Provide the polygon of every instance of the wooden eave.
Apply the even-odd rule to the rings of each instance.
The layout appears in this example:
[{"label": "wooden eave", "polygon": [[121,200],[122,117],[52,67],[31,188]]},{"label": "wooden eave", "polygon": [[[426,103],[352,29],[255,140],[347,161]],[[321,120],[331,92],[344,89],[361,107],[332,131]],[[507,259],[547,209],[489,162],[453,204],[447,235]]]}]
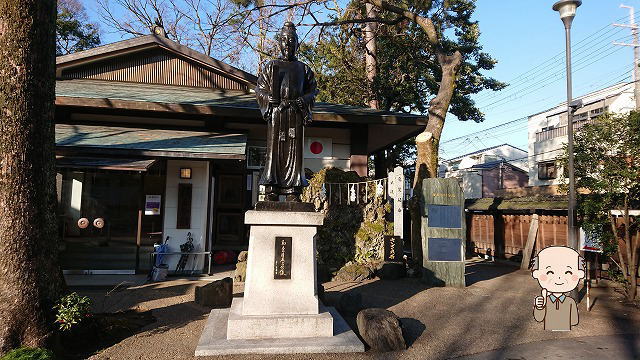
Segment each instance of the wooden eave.
[{"label": "wooden eave", "polygon": [[[212,115],[232,117],[247,119],[261,119],[260,109],[255,108],[221,105],[202,105],[179,103],[167,103],[100,98],[95,98],[60,96],[56,96],[56,106],[64,106],[81,108],[110,109],[175,113],[202,115]],[[388,114],[344,114],[321,111],[313,112],[314,121],[320,121],[341,123],[366,124],[405,125],[422,126],[426,125],[426,117]]]}]

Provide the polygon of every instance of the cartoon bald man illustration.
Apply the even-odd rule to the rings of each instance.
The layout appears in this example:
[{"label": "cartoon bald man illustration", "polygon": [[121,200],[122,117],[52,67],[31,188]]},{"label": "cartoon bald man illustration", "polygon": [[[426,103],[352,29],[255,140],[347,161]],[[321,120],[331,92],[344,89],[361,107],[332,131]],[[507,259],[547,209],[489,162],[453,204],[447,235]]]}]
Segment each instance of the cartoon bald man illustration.
[{"label": "cartoon bald man illustration", "polygon": [[578,252],[571,248],[563,246],[551,246],[541,250],[533,260],[532,277],[537,280],[542,289],[541,296],[537,296],[534,301],[533,315],[537,322],[544,322],[544,329],[554,331],[570,331],[572,326],[578,325],[579,321],[577,306],[575,300],[566,294],[576,288],[580,280],[585,276],[583,259]]}]

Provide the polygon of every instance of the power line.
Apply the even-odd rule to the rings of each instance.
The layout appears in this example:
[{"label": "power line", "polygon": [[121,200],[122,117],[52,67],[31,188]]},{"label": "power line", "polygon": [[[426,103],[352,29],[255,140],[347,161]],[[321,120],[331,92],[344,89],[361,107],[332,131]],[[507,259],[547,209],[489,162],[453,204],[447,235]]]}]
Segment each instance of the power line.
[{"label": "power line", "polygon": [[[540,68],[539,69],[528,74],[519,81],[510,83],[506,88],[500,91],[486,93],[476,98],[476,102],[483,102],[489,99],[502,96],[506,93],[514,91],[526,85],[532,81],[537,79],[538,75],[548,73],[548,71],[553,69],[555,72],[564,71],[564,62],[557,56],[553,58],[555,62]],[[589,54],[593,52],[594,46],[585,47],[591,45],[586,43],[584,47],[575,48],[574,56],[578,63],[589,58],[588,54],[584,58],[579,56],[588,52]],[[610,36],[600,41],[601,44],[600,49],[612,45],[609,41],[611,37]],[[616,35],[623,31],[619,29],[615,29],[618,31],[610,35]],[[621,41],[631,36],[626,36],[619,40]]]},{"label": "power line", "polygon": [[[604,35],[610,37],[621,32],[621,29],[615,28],[608,24],[575,43],[572,47],[574,50],[574,54],[577,55],[580,49],[590,49],[592,48],[591,44],[602,38]],[[524,78],[524,82],[528,81],[529,77],[542,71],[546,71],[549,66],[546,64],[557,62],[562,65],[562,60],[564,57],[564,51],[560,51],[560,52],[536,66],[530,69],[510,80],[507,89],[513,88],[515,85],[523,82],[523,80],[515,81]],[[496,94],[491,92],[484,95],[480,95],[476,100],[485,100],[486,98]],[[628,18],[632,15],[627,15],[613,21],[620,21]],[[605,30],[605,32],[596,37],[596,35]],[[536,70],[541,68],[543,69],[536,71]]]},{"label": "power line", "polygon": [[[539,82],[533,85],[522,90],[527,92],[519,94],[515,94],[509,97],[500,99],[493,102],[483,107],[483,110],[486,111],[496,108],[506,103],[508,103],[521,98],[526,95],[530,94],[543,89],[547,86],[554,82],[562,79],[556,78],[563,73],[562,72],[558,72],[548,76]],[[608,57],[621,50],[623,48],[614,48],[614,50],[609,52],[582,66],[575,69],[574,72],[575,73],[586,68],[591,65]],[[537,85],[537,87],[533,88],[533,87]],[[528,89],[534,88],[532,90]]]}]

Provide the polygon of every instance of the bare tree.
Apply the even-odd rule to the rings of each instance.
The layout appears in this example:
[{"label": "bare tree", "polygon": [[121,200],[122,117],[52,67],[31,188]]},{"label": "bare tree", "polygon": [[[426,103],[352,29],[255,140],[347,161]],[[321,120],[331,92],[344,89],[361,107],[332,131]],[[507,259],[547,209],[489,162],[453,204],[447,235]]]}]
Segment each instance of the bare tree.
[{"label": "bare tree", "polygon": [[225,0],[98,0],[100,15],[106,26],[112,30],[124,36],[137,36],[148,35],[157,22],[164,28],[167,37],[177,42],[198,50],[205,54],[215,57],[221,60],[236,63],[241,49],[233,24],[238,7],[232,2]]}]

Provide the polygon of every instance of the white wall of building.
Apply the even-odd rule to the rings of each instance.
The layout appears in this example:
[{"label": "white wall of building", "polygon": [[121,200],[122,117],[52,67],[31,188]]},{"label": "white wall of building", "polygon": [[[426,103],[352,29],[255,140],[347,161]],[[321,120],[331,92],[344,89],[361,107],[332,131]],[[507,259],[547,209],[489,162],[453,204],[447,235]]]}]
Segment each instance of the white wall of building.
[{"label": "white wall of building", "polygon": [[[559,185],[564,181],[561,175],[551,180],[539,179],[538,164],[542,162],[553,161],[562,155],[562,150],[568,139],[567,135],[536,141],[536,135],[552,127],[559,128],[566,126],[567,122],[566,107],[565,103],[543,112],[530,116],[528,122],[528,154],[529,186]],[[635,100],[633,94],[633,83],[629,84],[620,84],[588,94],[580,98],[585,106],[576,111],[576,116],[598,109],[607,108],[609,112],[618,113],[625,113],[635,108]],[[562,175],[562,169],[558,168],[557,173]],[[596,115],[588,115],[592,119]]]},{"label": "white wall of building", "polygon": [[514,165],[520,167],[524,170],[528,170],[528,164],[526,160],[527,152],[523,150],[507,144],[504,144],[499,146],[472,153],[448,160],[443,162],[445,172],[450,172],[470,168],[475,165],[487,163],[500,160],[504,160],[508,161]]},{"label": "white wall of building", "polygon": [[[186,242],[189,231],[194,239],[194,252],[205,252],[207,213],[207,207],[209,195],[209,165],[207,161],[168,160],[167,165],[166,185],[164,213],[164,237],[170,236],[168,243],[170,252],[180,252],[180,245]],[[176,229],[177,216],[178,184],[187,183],[192,183],[191,221],[191,229]],[[185,270],[194,269],[198,271],[202,270],[204,265],[204,255],[190,256]],[[175,270],[180,255],[172,255],[165,258],[164,262],[169,265],[170,270]],[[187,167],[192,169],[192,179],[179,179],[179,171],[180,167]]]}]

